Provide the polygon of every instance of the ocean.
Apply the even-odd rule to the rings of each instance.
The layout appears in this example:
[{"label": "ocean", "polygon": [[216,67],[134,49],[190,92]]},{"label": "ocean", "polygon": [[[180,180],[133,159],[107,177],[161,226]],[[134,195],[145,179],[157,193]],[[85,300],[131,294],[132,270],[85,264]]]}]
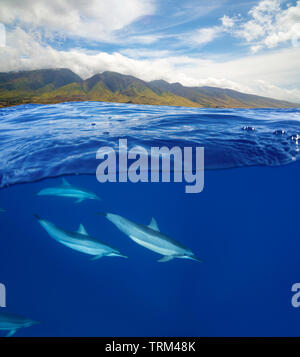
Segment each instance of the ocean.
[{"label": "ocean", "polygon": [[[300,109],[206,109],[92,102],[49,105],[30,104],[0,109],[0,207],[7,210],[1,213],[0,283],[6,286],[6,308],[0,308],[0,312],[17,314],[41,322],[37,325],[17,330],[15,337],[45,336],[299,336],[300,310],[292,306],[292,285],[300,282],[299,187],[300,166],[299,159]],[[105,146],[116,148],[120,138],[127,139],[129,148],[138,145],[148,149],[152,147],[205,147],[205,179],[203,192],[196,194],[185,194],[185,182],[135,183],[99,183],[96,178],[97,161],[96,153],[99,148]],[[177,258],[163,264],[156,261],[162,256],[135,243],[104,217],[100,212],[111,212],[147,226],[154,216],[161,231],[191,249],[203,262]],[[129,258],[107,257],[92,261],[89,255],[70,249],[51,238],[38,222],[34,213],[66,230],[76,231],[82,223],[88,234],[115,247]],[[86,200],[77,204],[73,198],[37,195],[42,189],[61,185],[63,177],[72,185],[84,188],[97,194],[102,200]],[[1,337],[7,333],[0,331]]]}]

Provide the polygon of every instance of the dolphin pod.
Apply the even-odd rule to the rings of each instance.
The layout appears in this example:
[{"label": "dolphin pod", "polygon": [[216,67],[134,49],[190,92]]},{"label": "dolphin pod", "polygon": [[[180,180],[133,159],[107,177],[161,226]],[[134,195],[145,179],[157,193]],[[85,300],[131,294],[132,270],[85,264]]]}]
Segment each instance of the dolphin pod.
[{"label": "dolphin pod", "polygon": [[151,223],[147,226],[135,223],[121,216],[115,214],[109,213],[101,213],[110,221],[121,231],[132,239],[135,243],[164,256],[157,262],[166,262],[171,260],[175,258],[179,258],[195,260],[201,262],[201,260],[196,257],[192,251],[164,234],[160,232],[156,221],[153,217]]},{"label": "dolphin pod", "polygon": [[53,239],[70,248],[93,256],[93,260],[101,258],[105,256],[112,257],[122,257],[127,258],[126,256],[121,254],[118,250],[104,243],[89,236],[82,224],[81,223],[77,232],[73,232],[62,229],[58,227],[52,223],[46,220],[40,218],[39,216],[35,215],[41,225]]},{"label": "dolphin pod", "polygon": [[14,335],[18,329],[28,327],[30,327],[35,324],[38,324],[38,322],[32,320],[21,316],[5,313],[0,312],[0,330],[7,331],[8,331],[6,337],[10,337]]},{"label": "dolphin pod", "polygon": [[[98,215],[103,215],[117,227],[122,232],[138,244],[163,256],[157,262],[166,262],[176,258],[188,259],[202,262],[191,250],[161,232],[154,217],[148,226],[133,222],[126,218],[119,215],[105,212]],[[45,230],[51,237],[60,243],[72,249],[92,256],[92,260],[98,259],[104,257],[127,257],[111,246],[94,238],[89,235],[81,223],[77,231],[71,231],[65,230],[46,220],[41,218],[37,215],[34,215]],[[88,199],[101,200],[95,193],[73,186],[64,179],[61,186],[45,188],[38,192],[39,196],[49,195],[54,196],[75,198],[77,203],[81,202]],[[4,313],[0,313],[0,331],[8,331],[6,337],[10,337],[14,335],[18,329],[31,326],[39,322],[16,315]],[[5,209],[0,208],[0,212],[5,212]]]},{"label": "dolphin pod", "polygon": [[73,186],[65,179],[63,177],[62,181],[62,185],[55,187],[51,187],[43,189],[39,192],[36,194],[39,196],[44,196],[48,195],[53,196],[67,197],[74,198],[76,199],[75,203],[79,203],[87,199],[100,200],[100,198],[94,193],[84,189]]}]

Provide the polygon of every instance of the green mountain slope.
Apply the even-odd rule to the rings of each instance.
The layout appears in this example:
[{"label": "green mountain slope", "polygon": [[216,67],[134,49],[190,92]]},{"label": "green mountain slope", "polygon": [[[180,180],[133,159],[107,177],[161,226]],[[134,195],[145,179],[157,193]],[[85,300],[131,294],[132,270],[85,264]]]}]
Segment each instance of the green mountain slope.
[{"label": "green mountain slope", "polygon": [[234,90],[206,86],[202,87],[185,87],[179,83],[170,83],[160,80],[150,82],[150,84],[164,91],[170,92],[188,99],[205,107],[214,107],[237,108],[284,108],[299,107],[299,104],[292,103],[285,101],[277,100],[260,96],[242,93]]},{"label": "green mountain slope", "polygon": [[0,73],[0,106],[12,105],[31,102],[36,97],[44,93],[49,92],[55,89],[70,83],[82,81],[80,77],[68,69],[41,69],[43,70],[24,71],[16,72]]},{"label": "green mountain slope", "polygon": [[46,69],[44,70],[0,73],[0,107],[28,103],[55,103],[71,101],[101,101],[142,104],[181,106],[191,107],[260,108],[264,107],[273,108],[282,108],[299,107],[300,105],[268,98],[246,94],[231,90],[212,87],[185,87],[179,83],[169,83],[161,80],[149,82],[144,81],[129,75],[124,75],[114,72],[104,72],[83,80],[78,76],[68,69]]},{"label": "green mountain slope", "polygon": [[113,72],[103,72],[105,73],[95,75],[92,77],[79,83],[72,83],[54,90],[44,93],[37,98],[34,99],[35,102],[47,103],[51,103],[71,100],[76,101],[84,100],[103,101],[141,104],[164,105],[195,106],[199,106],[199,105],[185,98],[180,97],[172,93],[167,93],[160,90],[137,78]]}]

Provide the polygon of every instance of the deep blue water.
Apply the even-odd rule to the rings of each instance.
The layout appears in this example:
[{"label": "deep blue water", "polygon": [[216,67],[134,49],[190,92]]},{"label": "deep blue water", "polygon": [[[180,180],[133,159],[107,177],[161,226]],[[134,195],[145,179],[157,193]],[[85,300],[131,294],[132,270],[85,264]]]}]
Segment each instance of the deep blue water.
[{"label": "deep blue water", "polygon": [[[0,206],[8,210],[1,214],[0,282],[5,284],[7,289],[7,308],[0,310],[18,314],[40,321],[39,325],[19,330],[15,336],[299,336],[300,309],[291,306],[292,284],[300,282],[299,189],[300,167],[297,134],[300,134],[300,110],[241,110],[177,108],[89,102],[52,105],[26,105],[0,110],[0,169],[1,177]],[[184,183],[99,183],[94,175],[99,161],[94,157],[99,146],[115,146],[119,138],[127,138],[129,146],[140,145],[146,148],[153,146],[205,146],[205,188],[200,194],[185,194]],[[151,217],[155,217],[162,231],[192,249],[204,262],[176,259],[166,263],[156,263],[161,256],[136,244],[96,212],[113,212],[145,225],[150,223]],[[89,234],[114,246],[130,258],[126,259],[108,257],[93,261],[86,255],[67,248],[52,239],[33,217],[34,212],[65,229],[76,231],[82,222]],[[60,184],[62,175],[68,175],[68,181],[76,186],[84,187],[98,194],[103,201],[88,200],[76,205],[73,199],[35,195],[43,188]]]}]

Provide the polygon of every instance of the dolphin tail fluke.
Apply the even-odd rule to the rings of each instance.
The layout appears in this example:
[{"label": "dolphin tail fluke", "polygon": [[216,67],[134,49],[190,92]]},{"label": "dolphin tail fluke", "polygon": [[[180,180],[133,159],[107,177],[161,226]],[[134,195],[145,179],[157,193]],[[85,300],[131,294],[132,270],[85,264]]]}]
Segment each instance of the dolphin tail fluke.
[{"label": "dolphin tail fluke", "polygon": [[162,258],[157,261],[161,263],[162,262],[167,262],[175,258],[174,256],[163,256]]},{"label": "dolphin tail fluke", "polygon": [[17,330],[15,329],[11,330],[10,330],[6,336],[7,337],[11,337],[15,334]]}]

